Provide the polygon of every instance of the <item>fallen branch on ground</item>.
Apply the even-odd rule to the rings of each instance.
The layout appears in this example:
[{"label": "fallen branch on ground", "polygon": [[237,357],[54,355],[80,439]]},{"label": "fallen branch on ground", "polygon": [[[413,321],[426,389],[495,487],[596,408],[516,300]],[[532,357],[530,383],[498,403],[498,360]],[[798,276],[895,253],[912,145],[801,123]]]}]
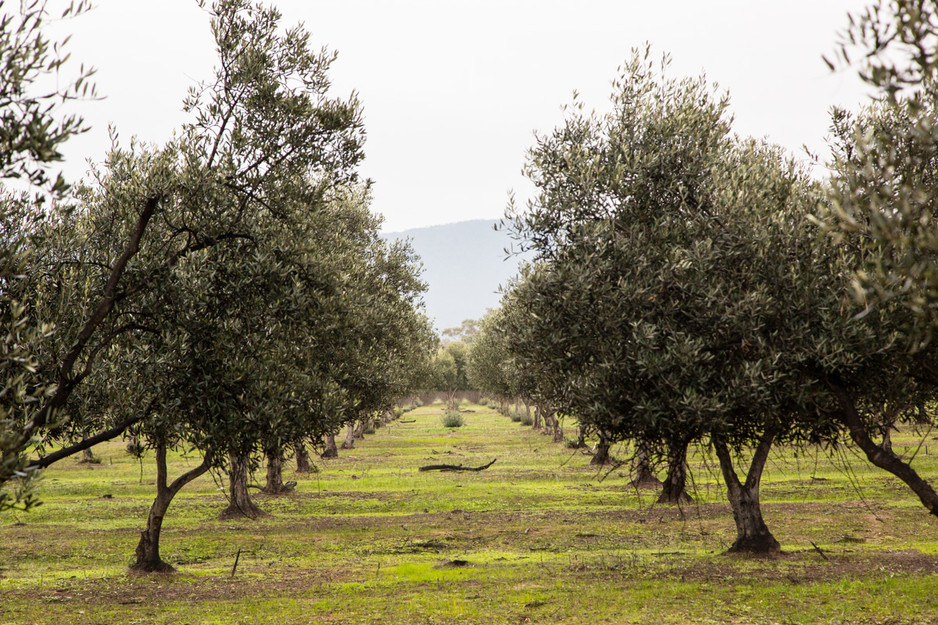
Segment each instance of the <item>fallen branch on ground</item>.
[{"label": "fallen branch on ground", "polygon": [[823,550],[816,545],[813,541],[809,541],[812,546],[817,553],[821,555],[821,556],[825,561],[829,561],[829,559],[825,554]]},{"label": "fallen branch on ground", "polygon": [[487,469],[495,463],[497,459],[493,459],[491,462],[485,465],[477,467],[468,467],[461,465],[443,464],[431,465],[427,465],[419,468],[419,471],[429,471],[433,470],[446,471],[473,471],[478,472]]}]

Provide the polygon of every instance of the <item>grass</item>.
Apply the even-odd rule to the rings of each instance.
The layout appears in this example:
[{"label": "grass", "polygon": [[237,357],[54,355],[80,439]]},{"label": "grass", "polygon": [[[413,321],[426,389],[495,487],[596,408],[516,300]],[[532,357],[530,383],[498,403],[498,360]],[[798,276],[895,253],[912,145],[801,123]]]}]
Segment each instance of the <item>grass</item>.
[{"label": "grass", "polygon": [[[443,428],[439,406],[425,406],[408,413],[408,423],[391,423],[334,460],[322,461],[320,473],[284,477],[300,481],[295,494],[255,499],[271,515],[256,521],[216,521],[225,503],[220,477],[203,477],[179,494],[165,518],[162,555],[180,569],[174,575],[136,576],[126,572],[151,499],[155,470],[148,457],[138,463],[117,442],[94,449],[103,463],[89,466],[68,459],[46,471],[40,491],[45,504],[29,514],[0,515],[0,623],[313,623],[837,623],[938,623],[938,525],[903,485],[850,452],[828,457],[822,452],[779,449],[772,454],[762,490],[765,518],[786,552],[770,560],[721,555],[734,539],[734,527],[713,458],[699,450],[692,455],[695,503],[684,507],[654,505],[655,492],[632,490],[626,468],[595,470],[586,456],[480,406],[463,407],[469,417],[460,429]],[[418,472],[420,465],[443,463],[477,466],[499,460],[483,472]],[[918,454],[914,466],[929,476],[938,477],[938,443]],[[894,446],[911,454],[919,440],[912,431],[896,434]],[[198,460],[172,457],[172,473],[177,474]],[[235,576],[230,573],[239,548],[242,552]],[[619,447],[612,455],[627,458],[630,450]]]}]

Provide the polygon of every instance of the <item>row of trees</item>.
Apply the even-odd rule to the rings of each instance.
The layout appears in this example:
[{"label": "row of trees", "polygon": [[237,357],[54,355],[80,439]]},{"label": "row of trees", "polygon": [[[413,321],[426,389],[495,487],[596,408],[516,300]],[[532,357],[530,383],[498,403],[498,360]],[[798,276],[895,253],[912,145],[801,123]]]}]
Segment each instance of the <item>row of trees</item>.
[{"label": "row of trees", "polygon": [[[3,411],[0,415],[0,507],[33,505],[34,499],[22,488],[37,470],[105,439],[127,434],[154,452],[157,465],[156,496],[137,546],[136,570],[169,570],[159,555],[159,531],[171,500],[188,483],[213,468],[230,471],[232,508],[247,513],[246,468],[261,453],[277,468],[286,449],[333,433],[347,423],[387,409],[410,388],[436,340],[420,308],[419,264],[407,244],[387,244],[378,237],[379,220],[369,210],[368,183],[356,174],[364,137],[359,102],[330,96],[328,72],[334,53],[314,50],[303,27],[283,29],[278,11],[242,0],[218,0],[208,7],[219,58],[215,76],[191,90],[183,105],[191,118],[167,144],[116,146],[81,185],[46,202],[8,188],[2,196],[2,235]],[[31,95],[37,77],[59,66],[42,60],[31,71],[11,73],[7,103],[0,101],[6,150],[5,177],[23,175],[42,186],[45,164],[58,158],[54,148],[81,128],[80,121],[57,118],[53,97]],[[54,53],[39,29],[46,7],[38,2],[19,18],[4,18],[4,51],[13,63],[33,63]],[[173,449],[199,454],[203,462],[173,480],[167,473],[166,454]],[[15,125],[18,98],[39,102],[39,120],[24,130]],[[11,41],[20,41],[19,53],[10,52]]]},{"label": "row of trees", "polygon": [[[857,117],[834,111],[830,181],[819,182],[777,147],[733,135],[728,96],[701,78],[677,80],[668,76],[668,58],[656,62],[648,49],[635,52],[615,82],[611,112],[599,116],[575,103],[562,126],[537,140],[525,168],[538,193],[525,210],[510,208],[506,227],[534,257],[503,298],[502,307],[484,320],[472,357],[483,391],[499,396],[524,396],[559,413],[573,415],[606,442],[627,440],[669,464],[666,498],[682,499],[686,450],[692,442],[708,444],[718,458],[738,532],[732,551],[773,552],[780,548],[760,514],[759,482],[773,444],[836,445],[848,438],[876,465],[903,479],[932,514],[938,514],[938,494],[889,444],[889,430],[901,421],[934,422],[931,406],[938,388],[934,340],[938,238],[935,217],[935,169],[938,146],[934,4],[899,1],[876,6],[853,21],[840,55],[849,61],[851,46],[868,46],[863,75],[881,90],[881,97]],[[904,50],[909,53],[905,67],[895,60]]]}]

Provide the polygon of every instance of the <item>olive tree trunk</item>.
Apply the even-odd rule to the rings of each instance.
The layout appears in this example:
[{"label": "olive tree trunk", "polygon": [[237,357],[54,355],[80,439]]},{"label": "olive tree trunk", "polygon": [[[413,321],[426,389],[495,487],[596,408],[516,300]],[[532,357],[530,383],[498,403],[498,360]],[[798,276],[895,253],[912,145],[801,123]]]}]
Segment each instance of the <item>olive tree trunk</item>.
[{"label": "olive tree trunk", "polygon": [[745,482],[741,482],[737,476],[729,449],[723,441],[717,437],[713,437],[712,444],[719,460],[736,526],[737,538],[727,553],[775,554],[780,552],[780,545],[768,528],[762,516],[759,496],[761,477],[775,436],[767,432],[760,441],[753,456]]},{"label": "olive tree trunk", "polygon": [[641,440],[637,444],[635,455],[633,459],[633,478],[630,485],[635,488],[656,488],[662,483],[655,474],[651,462],[651,454],[647,443]]},{"label": "olive tree trunk", "polygon": [[845,389],[833,383],[831,385],[841,406],[840,418],[847,427],[852,441],[864,452],[870,462],[876,466],[887,471],[902,480],[919,498],[921,502],[932,515],[938,516],[938,495],[932,486],[917,473],[912,467],[897,456],[892,450],[891,445],[877,445],[872,438],[852,399]]},{"label": "olive tree trunk", "polygon": [[309,473],[311,470],[310,459],[305,444],[301,442],[297,442],[294,446],[294,450],[297,468],[297,473]]},{"label": "olive tree trunk", "polygon": [[611,461],[610,450],[610,442],[607,436],[603,431],[599,431],[598,434],[599,439],[589,465],[602,466]]},{"label": "olive tree trunk", "polygon": [[686,484],[687,468],[686,457],[690,439],[681,441],[676,441],[669,445],[668,456],[668,468],[667,475],[663,484],[662,490],[657,502],[674,504],[689,503],[693,501],[692,497],[686,492]]},{"label": "olive tree trunk", "polygon": [[175,495],[187,484],[208,471],[211,462],[207,456],[200,465],[184,473],[167,486],[167,474],[166,449],[164,445],[157,445],[156,450],[157,478],[156,483],[157,493],[148,515],[146,529],[142,531],[135,553],[136,559],[130,569],[141,573],[160,572],[172,572],[175,568],[162,560],[159,551],[159,542],[162,524],[166,512]]},{"label": "olive tree trunk", "polygon": [[560,420],[556,412],[539,406],[538,409],[543,416],[545,434],[551,434],[553,443],[563,442],[563,431]]},{"label": "olive tree trunk", "polygon": [[285,484],[282,477],[284,460],[283,447],[278,445],[269,448],[265,450],[265,454],[267,461],[266,483],[261,492],[270,495],[281,495],[292,491],[296,485],[295,480]]},{"label": "olive tree trunk", "polygon": [[320,457],[323,458],[334,458],[338,457],[338,450],[335,438],[335,433],[329,433],[324,438],[324,450]]},{"label": "olive tree trunk", "polygon": [[229,458],[229,505],[219,515],[220,519],[250,518],[254,519],[264,514],[252,501],[248,492],[248,457],[230,453]]},{"label": "olive tree trunk", "polygon": [[882,438],[880,446],[885,452],[894,454],[892,446],[891,432],[893,425],[891,424],[885,424],[882,429]]},{"label": "olive tree trunk", "polygon": [[346,436],[341,446],[342,449],[354,449],[355,433],[355,423],[348,423],[346,430]]}]

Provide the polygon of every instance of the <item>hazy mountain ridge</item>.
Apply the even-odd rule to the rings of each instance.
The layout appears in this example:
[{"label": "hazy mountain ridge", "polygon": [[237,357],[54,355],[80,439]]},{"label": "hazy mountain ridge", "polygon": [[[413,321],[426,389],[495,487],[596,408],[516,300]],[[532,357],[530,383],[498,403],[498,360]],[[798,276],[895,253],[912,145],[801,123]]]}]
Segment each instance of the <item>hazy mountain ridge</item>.
[{"label": "hazy mountain ridge", "polygon": [[427,313],[439,331],[457,326],[465,319],[480,319],[488,309],[498,307],[500,299],[499,287],[506,284],[517,272],[522,257],[506,254],[512,243],[507,233],[494,230],[495,220],[472,220],[468,221],[381,234],[386,239],[409,239],[415,251],[421,258],[424,269],[422,277],[429,285],[425,298]]}]

